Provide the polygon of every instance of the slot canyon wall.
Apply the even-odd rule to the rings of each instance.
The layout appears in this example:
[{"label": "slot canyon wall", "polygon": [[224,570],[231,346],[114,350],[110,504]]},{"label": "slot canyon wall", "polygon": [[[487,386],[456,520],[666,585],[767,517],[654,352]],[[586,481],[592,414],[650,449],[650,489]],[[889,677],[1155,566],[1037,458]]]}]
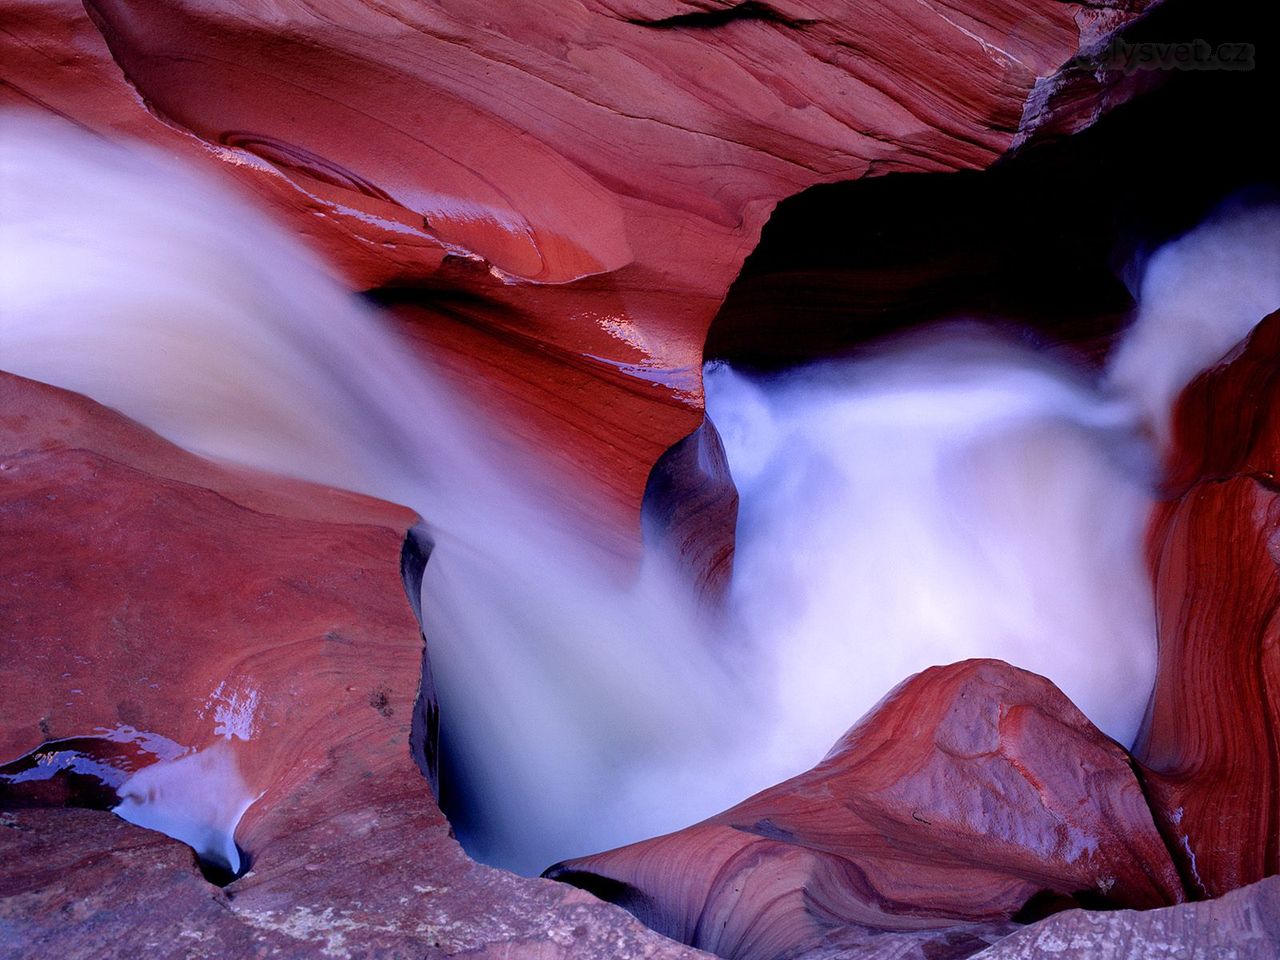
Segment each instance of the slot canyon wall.
[{"label": "slot canyon wall", "polygon": [[699,425],[699,374],[707,328],[775,203],[812,185],[890,173],[981,169],[1033,139],[1084,127],[1139,82],[1077,56],[1095,51],[1149,4],[986,6],[946,13],[916,2],[786,4],[732,3],[446,4],[218,5],[67,1],[8,4],[0,17],[5,102],[48,110],[106,135],[136,137],[228,176],[321,252],[351,286],[387,304],[461,378],[481,378],[513,429],[555,447],[568,470],[611,492],[616,511],[601,533],[633,544],[645,481],[659,455]]},{"label": "slot canyon wall", "polygon": [[[1275,502],[1280,314],[1180,397],[1164,495],[1148,533],[1160,628],[1160,674],[1148,718],[1132,756],[1093,727],[1051,683],[1003,664],[973,661],[908,678],[816,767],[686,831],[553,867],[549,879],[523,879],[469,860],[436,803],[438,716],[412,601],[430,550],[411,511],[364,497],[212,463],[185,452],[88,398],[2,373],[0,385],[0,956],[16,956],[581,957],[877,958],[1142,956],[1177,947],[1197,956],[1274,957],[1280,941],[1280,811],[1277,807],[1280,506]],[[673,553],[711,606],[731,571],[736,498],[714,425],[702,415],[701,365],[712,358],[763,368],[848,351],[876,335],[964,312],[1032,324],[1047,347],[1097,365],[1133,307],[1099,222],[1131,147],[1182,157],[1156,180],[1164,186],[1224,153],[1210,138],[1176,151],[1150,136],[1180,104],[1167,93],[1189,80],[1123,71],[1103,57],[1108,40],[1177,33],[1195,5],[1137,0],[1104,4],[797,0],[549,0],[537,3],[153,3],[140,0],[13,0],[0,11],[0,106],[53,115],[107,137],[138,139],[222,178],[318,252],[347,287],[392,314],[411,343],[561,470],[565,490],[604,489],[609,508],[582,518],[624,564],[636,564],[643,544]],[[229,755],[227,795],[239,820],[239,878],[198,866],[188,847],[105,812],[181,785],[184,762],[217,770]],[[1165,237],[1198,221],[1213,193],[1258,179],[1248,156],[1151,230]],[[998,836],[982,823],[996,797],[1004,804]],[[937,219],[893,216],[897,207],[941,210]],[[850,213],[811,234],[821,210]]]}]

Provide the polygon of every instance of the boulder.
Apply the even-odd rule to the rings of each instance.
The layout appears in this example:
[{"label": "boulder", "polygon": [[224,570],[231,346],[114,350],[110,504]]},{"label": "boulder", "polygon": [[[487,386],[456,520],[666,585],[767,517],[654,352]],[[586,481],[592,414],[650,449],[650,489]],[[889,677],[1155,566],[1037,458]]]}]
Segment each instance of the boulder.
[{"label": "boulder", "polygon": [[796,955],[833,937],[884,931],[917,931],[1030,918],[1076,903],[1149,908],[1182,901],[1183,886],[1153,821],[1125,751],[1098,731],[1050,681],[998,661],[972,660],[924,671],[903,682],[839,741],[819,765],[697,825],[666,836],[556,865],[546,875],[590,890],[628,909],[663,934],[734,960],[757,960]]}]

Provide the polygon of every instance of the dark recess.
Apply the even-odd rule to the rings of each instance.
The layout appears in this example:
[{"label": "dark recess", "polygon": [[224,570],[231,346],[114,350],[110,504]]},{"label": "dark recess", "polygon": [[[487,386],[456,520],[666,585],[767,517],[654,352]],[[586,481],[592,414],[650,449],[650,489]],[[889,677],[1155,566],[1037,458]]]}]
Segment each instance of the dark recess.
[{"label": "dark recess", "polygon": [[746,0],[735,5],[716,9],[695,11],[652,20],[631,17],[628,22],[641,26],[658,29],[713,29],[737,22],[752,21],[771,23],[789,27],[801,27],[818,21],[811,19],[802,19],[789,17],[769,5],[758,0]]},{"label": "dark recess", "polygon": [[1115,110],[1081,135],[1037,145],[983,173],[900,174],[811,188],[779,204],[710,329],[704,356],[762,372],[850,352],[880,335],[952,317],[964,317],[1011,325],[1033,341],[1069,345],[1077,355],[1096,362],[1127,321],[1132,304],[1125,271],[1161,243],[1196,225],[1223,199],[1245,189],[1263,193],[1280,190],[1280,175],[1268,137],[1277,99],[1274,32],[1264,25],[1264,6],[1233,2],[1209,5],[1171,0],[1130,31],[1129,42],[1250,42],[1256,46],[1255,69],[1248,71],[1163,71],[1151,77],[1158,88]]},{"label": "dark recess", "polygon": [[[416,765],[430,784],[434,794],[439,798],[440,738],[440,715],[429,658],[429,648],[424,633],[420,683],[411,721],[410,740],[410,751]],[[433,548],[433,544],[424,526],[418,525],[408,531],[402,544],[401,563],[401,575],[408,600],[422,631],[421,588],[426,566]],[[380,707],[376,690],[369,701],[373,707]],[[383,695],[380,705],[385,709],[386,699]]]}]

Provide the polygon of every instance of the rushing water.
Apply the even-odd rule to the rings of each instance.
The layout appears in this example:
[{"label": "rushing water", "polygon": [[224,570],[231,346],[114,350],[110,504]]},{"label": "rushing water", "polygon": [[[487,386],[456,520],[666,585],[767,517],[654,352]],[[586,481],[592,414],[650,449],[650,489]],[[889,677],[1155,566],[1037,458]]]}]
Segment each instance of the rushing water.
[{"label": "rushing water", "polygon": [[[706,371],[707,405],[722,432],[741,500],[736,569],[724,617],[704,618],[683,583],[652,556],[637,576],[622,579],[546,494],[547,469],[534,454],[509,445],[402,344],[374,313],[345,294],[300,247],[223,188],[144,151],[125,150],[69,128],[8,118],[0,155],[3,214],[0,236],[0,368],[89,394],[194,451],[405,502],[425,517],[436,544],[422,585],[425,624],[456,781],[467,805],[461,837],[476,856],[523,871],[681,826],[813,764],[846,728],[911,671],[972,656],[999,657],[1052,678],[1104,731],[1130,742],[1150,691],[1154,653],[1149,592],[1139,547],[1153,471],[1143,427],[1162,435],[1165,408],[1176,389],[1275,305],[1277,215],[1252,212],[1206,226],[1155,257],[1142,289],[1144,308],[1105,389],[1044,357],[974,326],[956,325],[861,357],[758,381],[723,366]],[[1249,287],[1212,317],[1194,312],[1207,333],[1183,341],[1178,307],[1195,291]],[[137,783],[129,813],[162,829],[183,798]],[[1224,255],[1229,242],[1263,250],[1254,260]]]},{"label": "rushing water", "polygon": [[1104,730],[1125,743],[1134,739],[1155,671],[1149,585],[1140,553],[1150,472],[1128,407],[1101,399],[1090,385],[1027,350],[964,326],[937,330],[856,362],[811,367],[758,384],[723,367],[706,372],[707,407],[721,431],[741,502],[731,608],[774,678],[778,714],[772,749],[817,760],[855,718],[901,679],[928,666],[991,655],[1051,678]]}]

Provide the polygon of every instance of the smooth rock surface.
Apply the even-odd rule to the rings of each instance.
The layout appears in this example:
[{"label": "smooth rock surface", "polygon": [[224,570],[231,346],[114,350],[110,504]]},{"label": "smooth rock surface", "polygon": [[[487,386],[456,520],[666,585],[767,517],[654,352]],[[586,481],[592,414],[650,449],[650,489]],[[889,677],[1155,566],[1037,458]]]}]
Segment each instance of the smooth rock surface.
[{"label": "smooth rock surface", "polygon": [[655,463],[646,488],[646,541],[656,550],[666,553],[684,567],[695,588],[703,597],[718,598],[727,589],[731,578],[738,507],[738,495],[733,483],[723,445],[713,422],[707,416],[698,429],[664,453]]},{"label": "smooth rock surface", "polygon": [[0,640],[0,764],[16,760],[47,742],[97,737],[140,747],[127,772],[162,761],[221,788],[206,815],[223,802],[251,800],[237,836],[250,852],[281,832],[278,810],[313,778],[329,751],[337,751],[371,777],[409,763],[409,737],[421,675],[422,639],[401,579],[400,548],[416,516],[404,508],[337,491],[212,464],[177,448],[114,412],[76,395],[5,374],[0,382],[0,570],[0,611],[7,628]]},{"label": "smooth rock surface", "polygon": [[329,0],[319,4],[151,3],[143,0],[17,0],[0,11],[0,102],[58,114],[100,133],[136,137],[232,178],[324,255],[352,287],[393,301],[432,342],[502,341],[485,352],[462,348],[451,357],[460,376],[500,384],[490,395],[518,431],[549,423],[555,455],[612,498],[616,512],[600,525],[635,543],[645,482],[656,457],[700,426],[702,347],[714,314],[776,202],[812,185],[887,173],[981,169],[1034,138],[1081,128],[1129,93],[1131,79],[1088,58],[1154,2],[1003,4],[974,0],[952,8],[909,0],[788,0],[779,3],[665,0],[546,0],[531,5],[455,0],[442,4]]},{"label": "smooth rock surface", "polygon": [[703,822],[667,836],[556,865],[546,875],[595,891],[671,937],[735,960],[755,960],[799,954],[840,929],[910,931],[1023,917],[1078,902],[1152,908],[1181,901],[1183,887],[1154,825],[1125,751],[1102,735],[1049,681],[998,661],[972,660],[927,670],[905,681],[840,740],[820,765]]},{"label": "smooth rock surface", "polygon": [[[0,764],[9,774],[0,789],[0,894],[0,957],[432,957],[448,955],[693,958],[696,954],[645,929],[625,913],[572,888],[479,866],[462,853],[432,796],[429,753],[434,721],[430,688],[419,704],[423,643],[401,576],[415,584],[423,555],[401,548],[416,516],[403,508],[355,495],[223,466],[195,457],[84,397],[3,373],[0,389]],[[222,801],[238,776],[251,800],[236,835],[251,870],[222,890],[200,877],[191,848],[100,811],[48,807],[66,802],[102,805],[169,762],[180,776],[150,785],[158,796],[198,811]],[[50,770],[69,758],[68,737],[118,785],[90,795],[45,790],[54,780],[12,778],[13,763],[37,748]],[[211,755],[229,761],[217,769],[176,765]]]},{"label": "smooth rock surface", "polygon": [[1213,897],[1280,871],[1280,485],[1280,312],[1269,316],[1238,349],[1187,387],[1178,403],[1169,465],[1168,498],[1154,513],[1148,531],[1148,549],[1155,582],[1159,638],[1159,668],[1148,717],[1134,747],[1158,822],[1191,888]]}]

